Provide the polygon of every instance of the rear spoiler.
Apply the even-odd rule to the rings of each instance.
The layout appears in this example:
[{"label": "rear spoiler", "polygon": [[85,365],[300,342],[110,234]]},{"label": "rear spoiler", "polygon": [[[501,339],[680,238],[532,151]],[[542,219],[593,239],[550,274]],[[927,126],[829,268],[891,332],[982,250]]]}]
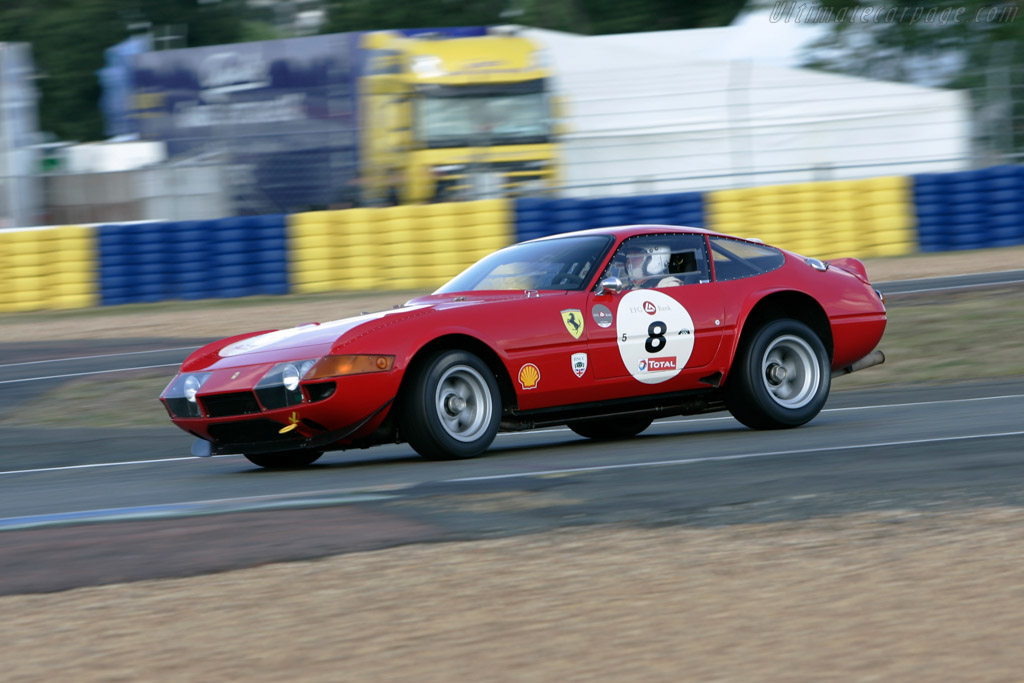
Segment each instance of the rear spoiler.
[{"label": "rear spoiler", "polygon": [[859,259],[850,257],[833,259],[829,261],[829,266],[838,268],[854,275],[867,284],[870,284],[865,266]]}]

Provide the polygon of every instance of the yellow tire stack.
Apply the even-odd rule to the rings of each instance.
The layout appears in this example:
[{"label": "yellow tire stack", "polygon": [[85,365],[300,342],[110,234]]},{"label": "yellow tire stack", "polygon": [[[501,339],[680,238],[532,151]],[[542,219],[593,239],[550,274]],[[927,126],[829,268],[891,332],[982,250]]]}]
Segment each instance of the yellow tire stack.
[{"label": "yellow tire stack", "polygon": [[826,259],[843,256],[869,257],[907,254],[916,251],[915,224],[911,179],[907,177],[887,177],[864,180],[805,183],[711,192],[706,195],[707,224],[710,229],[738,236],[761,239],[767,243],[810,256]]},{"label": "yellow tire stack", "polygon": [[480,258],[512,242],[511,206],[508,200],[479,200],[481,201],[303,213],[290,216],[288,225],[291,259],[291,279],[296,292],[312,292],[340,290],[411,290],[432,288],[440,285]]},{"label": "yellow tire stack", "polygon": [[0,312],[9,312],[89,307],[97,304],[95,228],[89,227],[65,226],[0,232]]}]

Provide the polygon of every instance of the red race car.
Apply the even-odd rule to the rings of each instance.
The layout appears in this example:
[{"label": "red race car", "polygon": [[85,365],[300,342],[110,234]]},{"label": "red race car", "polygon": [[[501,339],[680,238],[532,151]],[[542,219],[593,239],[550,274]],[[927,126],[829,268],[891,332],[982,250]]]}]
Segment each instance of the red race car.
[{"label": "red race car", "polygon": [[252,332],[212,343],[192,353],[160,397],[174,423],[194,436],[193,455],[240,453],[263,468],[310,465],[324,452],[405,440],[426,459],[470,458],[486,452],[497,432],[564,424],[582,436],[596,439],[627,438],[645,430],[656,417],[728,410],[742,423],[757,430],[796,427],[816,417],[827,399],[832,377],[885,361],[877,346],[887,322],[883,296],[869,284],[863,263],[850,257],[824,263],[760,243],[695,228],[633,226],[576,232],[516,244],[487,256],[433,293],[387,311],[275,331]]}]

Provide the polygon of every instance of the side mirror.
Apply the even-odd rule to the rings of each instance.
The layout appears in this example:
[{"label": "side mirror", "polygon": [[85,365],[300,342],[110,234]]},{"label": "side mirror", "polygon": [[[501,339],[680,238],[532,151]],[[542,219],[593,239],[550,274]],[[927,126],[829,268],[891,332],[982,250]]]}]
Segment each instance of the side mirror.
[{"label": "side mirror", "polygon": [[602,280],[599,284],[596,294],[599,295],[610,294],[617,294],[621,292],[623,288],[623,283],[618,277],[609,277]]}]

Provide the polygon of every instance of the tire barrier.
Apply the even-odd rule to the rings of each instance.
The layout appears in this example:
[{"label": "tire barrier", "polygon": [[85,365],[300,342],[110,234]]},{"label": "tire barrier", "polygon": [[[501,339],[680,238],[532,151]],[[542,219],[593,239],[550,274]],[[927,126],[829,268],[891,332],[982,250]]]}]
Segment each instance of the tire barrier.
[{"label": "tire barrier", "polygon": [[706,197],[709,228],[734,235],[761,239],[767,243],[817,258],[892,256],[912,253],[917,249],[911,179],[907,177],[883,177],[864,180],[805,183],[710,192]]},{"label": "tire barrier", "polygon": [[170,299],[226,298],[259,295],[278,295],[290,292],[287,274],[287,246],[284,215],[270,215],[199,221],[124,223],[99,226],[99,292],[102,305],[155,302]]},{"label": "tire barrier", "polygon": [[703,197],[700,192],[689,192],[641,196],[585,199],[524,198],[516,201],[515,218],[516,241],[523,241],[576,230],[634,224],[661,224],[705,227]]},{"label": "tire barrier", "polygon": [[914,177],[914,202],[916,211],[921,252],[933,252],[1024,245],[1024,167],[1005,165],[970,171],[942,174],[921,174]]},{"label": "tire barrier", "polygon": [[339,290],[408,290],[439,286],[482,257],[512,242],[511,203],[504,199],[436,204],[324,211],[296,214],[289,217],[290,277],[295,292],[317,292]]},{"label": "tire barrier", "polygon": [[97,303],[96,263],[97,259],[96,231],[94,227],[62,226],[56,227],[0,231],[0,312],[17,312],[44,309],[66,309],[92,307]]},{"label": "tire barrier", "polygon": [[628,224],[670,224],[695,226],[762,240],[818,259],[845,256],[867,257],[1019,245],[1024,243],[1024,166],[996,166],[973,171],[758,187],[730,190],[587,199],[531,198],[328,211],[196,221],[121,223],[92,226],[64,226],[0,231],[0,313],[148,302],[343,290],[414,290],[438,286],[483,256],[510,243],[583,229]]}]

